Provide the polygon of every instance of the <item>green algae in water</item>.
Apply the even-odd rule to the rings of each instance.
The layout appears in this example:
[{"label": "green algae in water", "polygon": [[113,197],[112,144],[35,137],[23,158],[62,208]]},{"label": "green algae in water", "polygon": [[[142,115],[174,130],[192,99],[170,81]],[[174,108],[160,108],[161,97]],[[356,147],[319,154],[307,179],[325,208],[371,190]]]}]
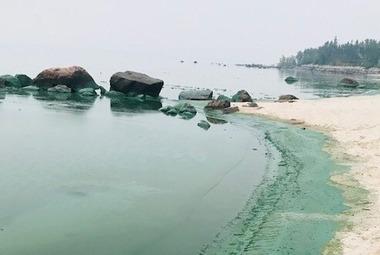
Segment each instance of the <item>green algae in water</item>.
[{"label": "green algae in water", "polygon": [[262,184],[255,192],[247,203],[243,211],[218,234],[213,242],[203,247],[200,254],[288,254],[296,255],[321,254],[343,222],[340,215],[346,208],[343,203],[342,192],[332,185],[329,180],[333,170],[339,168],[323,150],[327,138],[321,134],[293,127],[283,124],[275,124],[264,121],[259,121],[262,128],[266,129],[266,138],[268,142],[269,150],[268,157],[270,161],[267,174]]}]

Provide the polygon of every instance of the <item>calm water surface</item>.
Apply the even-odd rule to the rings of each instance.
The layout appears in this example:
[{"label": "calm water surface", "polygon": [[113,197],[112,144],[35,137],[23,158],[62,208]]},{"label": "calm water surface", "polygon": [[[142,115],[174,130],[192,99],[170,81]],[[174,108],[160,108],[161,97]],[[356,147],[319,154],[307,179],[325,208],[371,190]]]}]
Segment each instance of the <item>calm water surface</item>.
[{"label": "calm water surface", "polygon": [[[326,139],[319,134],[237,115],[225,116],[226,124],[213,124],[208,132],[196,127],[198,121],[206,118],[203,110],[204,103],[193,103],[200,112],[193,120],[185,120],[166,116],[157,111],[139,109],[128,104],[112,101],[107,98],[87,99],[73,98],[69,96],[23,95],[0,93],[1,140],[0,183],[0,254],[4,255],[131,254],[318,254],[332,237],[339,224],[336,216],[344,210],[340,192],[329,184],[329,176],[336,166],[322,150]],[[362,78],[363,87],[353,90],[336,87],[337,76],[319,77],[315,75],[243,68],[230,65],[223,67],[206,63],[195,64],[172,62],[163,64],[158,61],[133,63],[123,59],[110,66],[106,57],[99,65],[83,64],[101,85],[108,87],[107,81],[113,72],[128,69],[145,72],[166,81],[163,104],[174,104],[179,92],[184,89],[198,87],[214,89],[216,94],[231,95],[239,89],[247,89],[255,98],[270,99],[283,94],[293,94],[302,98],[312,98],[376,93],[380,90],[376,80]],[[43,64],[13,71],[3,68],[8,73],[23,72],[34,76]],[[301,81],[289,86],[283,80],[288,75],[296,75]]]}]

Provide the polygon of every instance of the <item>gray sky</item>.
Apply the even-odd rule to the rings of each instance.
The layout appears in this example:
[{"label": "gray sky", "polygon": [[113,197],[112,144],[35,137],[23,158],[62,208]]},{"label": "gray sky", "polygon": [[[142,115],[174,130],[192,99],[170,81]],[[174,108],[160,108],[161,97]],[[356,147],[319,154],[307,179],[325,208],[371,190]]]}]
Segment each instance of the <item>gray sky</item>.
[{"label": "gray sky", "polygon": [[0,47],[4,48],[35,47],[65,49],[75,48],[80,49],[127,51],[181,59],[190,57],[215,61],[275,63],[282,54],[288,55],[306,47],[317,46],[337,35],[340,41],[369,38],[380,39],[380,0],[374,0],[217,0],[93,0],[1,0],[1,13],[0,17],[1,31]]}]

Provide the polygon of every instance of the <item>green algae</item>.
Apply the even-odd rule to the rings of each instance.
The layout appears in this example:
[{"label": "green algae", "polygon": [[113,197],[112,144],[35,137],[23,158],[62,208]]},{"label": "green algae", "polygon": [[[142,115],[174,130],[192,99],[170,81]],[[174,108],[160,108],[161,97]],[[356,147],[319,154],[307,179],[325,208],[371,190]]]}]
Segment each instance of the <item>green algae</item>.
[{"label": "green algae", "polygon": [[257,189],[238,216],[233,220],[218,234],[213,242],[204,246],[199,254],[321,254],[327,246],[334,247],[335,251],[339,251],[339,242],[335,240],[336,244],[330,242],[334,237],[336,231],[344,226],[346,222],[342,215],[347,208],[344,204],[342,192],[330,182],[330,178],[333,172],[340,168],[324,150],[327,139],[324,135],[283,124],[258,120],[255,124],[266,130],[265,135],[268,148],[268,159],[267,174],[262,183]]}]

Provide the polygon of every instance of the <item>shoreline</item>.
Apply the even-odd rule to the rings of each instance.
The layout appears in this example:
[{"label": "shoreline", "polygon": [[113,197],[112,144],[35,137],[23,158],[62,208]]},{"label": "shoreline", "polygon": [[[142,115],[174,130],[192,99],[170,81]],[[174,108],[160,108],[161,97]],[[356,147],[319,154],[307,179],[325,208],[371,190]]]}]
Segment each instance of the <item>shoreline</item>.
[{"label": "shoreline", "polygon": [[[326,248],[324,254],[362,254],[362,250],[369,254],[380,254],[380,228],[376,227],[380,220],[380,153],[378,149],[380,145],[380,119],[378,111],[380,107],[380,95],[373,96],[363,96],[344,98],[333,98],[313,100],[303,100],[293,103],[259,102],[260,108],[242,107],[243,103],[237,104],[241,113],[250,114],[309,128],[325,133],[332,141],[326,148],[335,161],[350,165],[350,171],[331,176],[331,181],[342,188],[347,205],[351,208],[346,214],[348,222],[345,227],[337,232],[334,238]],[[335,250],[339,245],[339,251]]]},{"label": "shoreline", "polygon": [[[341,190],[330,183],[330,169],[341,169],[323,148],[327,137],[323,133],[291,126],[287,124],[281,124],[261,118],[253,119],[248,116],[231,115],[231,120],[236,124],[259,129],[262,133],[259,137],[267,147],[267,171],[260,185],[254,190],[242,211],[217,234],[215,240],[202,249],[201,254],[244,254],[251,251],[260,254],[304,254],[307,246],[309,254],[320,254],[321,250],[328,244],[346,218],[339,215],[348,208],[344,204],[344,200]],[[318,192],[322,189],[326,192]],[[311,184],[310,180],[315,180]]]}]

